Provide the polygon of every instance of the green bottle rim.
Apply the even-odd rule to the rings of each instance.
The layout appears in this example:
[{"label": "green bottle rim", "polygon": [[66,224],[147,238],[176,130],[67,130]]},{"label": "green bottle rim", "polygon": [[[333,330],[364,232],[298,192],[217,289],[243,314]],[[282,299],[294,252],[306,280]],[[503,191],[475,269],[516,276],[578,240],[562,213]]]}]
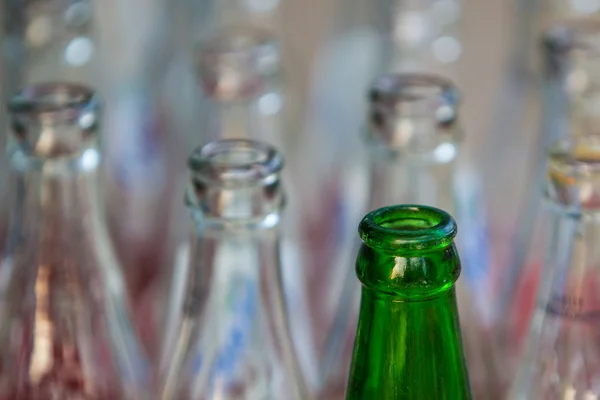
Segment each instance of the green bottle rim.
[{"label": "green bottle rim", "polygon": [[369,213],[360,222],[358,231],[361,238],[366,245],[373,248],[398,254],[407,251],[413,251],[432,250],[450,245],[457,233],[457,224],[450,214],[440,209],[430,206],[410,204],[402,204],[380,208]]}]

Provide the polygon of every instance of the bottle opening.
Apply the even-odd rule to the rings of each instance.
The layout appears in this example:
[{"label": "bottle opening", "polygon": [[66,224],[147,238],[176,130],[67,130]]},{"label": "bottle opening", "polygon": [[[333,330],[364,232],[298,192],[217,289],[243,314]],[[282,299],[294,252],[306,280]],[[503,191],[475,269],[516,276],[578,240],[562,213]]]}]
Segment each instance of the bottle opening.
[{"label": "bottle opening", "polygon": [[425,152],[435,154],[437,148],[457,141],[456,132],[452,128],[456,125],[459,101],[459,93],[457,87],[451,82],[442,77],[434,75],[404,73],[400,74],[383,75],[374,82],[370,89],[369,136],[389,148],[395,150],[405,150],[412,154]]},{"label": "bottle opening", "polygon": [[36,115],[77,116],[85,109],[90,107],[94,103],[95,91],[85,86],[71,83],[43,83],[30,86],[24,88],[10,100],[8,107],[9,112],[14,115],[21,115],[25,114],[31,117]]},{"label": "bottle opening", "polygon": [[259,28],[247,26],[236,26],[221,30],[198,46],[197,60],[200,80],[209,95],[221,101],[232,101],[244,99],[259,94],[265,83],[265,79],[276,74],[279,70],[280,60],[280,53],[277,39],[269,32]]},{"label": "bottle opening", "polygon": [[580,212],[600,212],[600,193],[597,189],[597,183],[600,178],[600,139],[594,136],[581,137],[559,140],[553,145],[548,154],[548,184],[546,192],[547,198],[560,206],[567,208],[567,211]]},{"label": "bottle opening", "polygon": [[450,244],[455,236],[457,229],[454,219],[445,211],[432,207],[420,205],[397,205],[378,209],[366,215],[359,225],[359,234],[367,246],[399,253],[403,250],[419,250],[442,247]]},{"label": "bottle opening", "polygon": [[369,94],[372,111],[386,112],[393,115],[414,116],[433,116],[441,123],[449,123],[455,119],[460,96],[457,87],[450,81],[440,76],[414,73],[400,73],[380,76],[372,85]]},{"label": "bottle opening", "polygon": [[256,185],[268,183],[268,181],[275,180],[283,165],[283,159],[280,153],[272,146],[264,142],[242,139],[229,139],[211,142],[193,152],[189,160],[189,165],[196,179],[221,186],[238,185]]},{"label": "bottle opening", "polygon": [[81,161],[86,168],[97,165],[98,159],[96,130],[99,118],[100,106],[99,101],[94,90],[86,86],[65,82],[35,84],[24,88],[8,102],[8,109],[11,118],[12,138],[15,145],[12,149],[13,159],[18,165],[14,164],[18,169],[39,166],[47,159],[75,161],[76,166]]}]

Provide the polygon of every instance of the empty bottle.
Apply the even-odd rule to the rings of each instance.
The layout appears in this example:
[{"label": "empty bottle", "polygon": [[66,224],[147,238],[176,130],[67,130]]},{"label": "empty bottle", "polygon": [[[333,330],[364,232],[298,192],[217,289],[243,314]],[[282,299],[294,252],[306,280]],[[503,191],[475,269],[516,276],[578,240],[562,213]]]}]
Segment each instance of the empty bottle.
[{"label": "empty bottle", "polygon": [[548,147],[559,138],[597,135],[600,121],[600,76],[597,71],[600,60],[600,47],[597,42],[600,37],[600,22],[574,20],[556,24],[547,30],[542,37],[542,52],[545,63],[545,72],[542,96],[542,112],[539,132],[534,144],[531,160],[526,196],[523,200],[511,249],[511,258],[509,266],[501,277],[501,282],[497,305],[499,326],[506,331],[501,344],[506,365],[503,371],[512,373],[514,365],[517,361],[528,326],[535,309],[535,300],[543,273],[546,220],[546,211],[539,207],[543,200],[543,194],[539,187],[545,182]]},{"label": "empty bottle", "polygon": [[126,287],[108,234],[96,180],[102,155],[99,145],[98,123],[100,106],[94,91],[86,87],[68,83],[50,83],[27,86],[10,101],[12,143],[8,152],[15,178],[9,190],[13,197],[10,232],[0,270],[0,399],[129,399],[146,399],[147,366],[128,318]]},{"label": "empty bottle", "polygon": [[370,213],[360,222],[359,231],[363,243],[357,256],[356,273],[362,284],[361,306],[346,397],[347,400],[394,399],[446,399],[459,400],[471,398],[468,375],[463,353],[460,326],[454,285],[460,274],[461,266],[457,250],[453,240],[456,234],[456,223],[450,215],[436,208],[417,205],[401,205],[381,208]]},{"label": "empty bottle", "polygon": [[195,227],[190,243],[189,263],[184,271],[175,274],[165,345],[160,370],[161,382],[160,399],[289,399],[304,400],[308,398],[290,336],[281,281],[279,222],[285,199],[279,176],[283,163],[281,155],[269,144],[243,139],[231,139],[211,142],[193,152],[189,160],[191,183],[186,199]]},{"label": "empty bottle", "polygon": [[541,282],[522,357],[509,398],[514,399],[591,399],[600,396],[600,358],[597,351],[599,330],[596,321],[600,307],[598,292],[600,277],[598,269],[600,258],[597,243],[600,232],[599,216],[600,208],[599,198],[600,193],[598,165],[600,158],[600,142],[598,137],[590,136],[559,140],[548,153],[547,180],[543,220],[546,239],[544,243],[545,253],[541,275]]}]

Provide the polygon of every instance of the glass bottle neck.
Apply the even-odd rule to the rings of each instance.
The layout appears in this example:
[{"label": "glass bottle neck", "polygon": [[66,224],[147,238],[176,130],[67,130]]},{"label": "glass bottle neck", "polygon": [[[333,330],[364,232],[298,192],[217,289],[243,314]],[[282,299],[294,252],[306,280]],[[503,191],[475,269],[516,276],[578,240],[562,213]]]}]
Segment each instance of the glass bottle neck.
[{"label": "glass bottle neck", "polygon": [[[95,151],[83,155],[75,161],[47,160],[37,166],[35,161],[20,159],[20,155],[13,156],[12,164],[15,169],[12,175],[13,185],[11,215],[11,224],[6,251],[9,257],[23,257],[22,250],[42,253],[29,255],[46,261],[54,259],[61,260],[65,258],[65,254],[71,254],[73,264],[61,262],[50,266],[58,271],[63,268],[78,270],[85,274],[113,274],[119,269],[110,245],[110,238],[104,222],[104,212],[98,191],[97,167],[92,165],[98,163],[99,154]],[[34,262],[24,265],[39,270],[40,265]],[[117,285],[113,288],[120,292],[125,289]],[[16,248],[19,254],[11,254]],[[110,271],[101,270],[109,267]]]},{"label": "glass bottle neck", "polygon": [[465,399],[471,398],[466,367],[462,351],[462,343],[454,288],[450,288],[442,293],[423,301],[403,301],[394,296],[378,292],[363,286],[360,312],[355,347],[346,398],[348,400],[374,398],[414,398]]},{"label": "glass bottle neck", "polygon": [[282,98],[280,93],[275,88],[271,87],[255,95],[230,101],[218,102],[214,101],[206,108],[212,110],[206,115],[209,122],[209,137],[216,139],[221,138],[229,139],[240,138],[263,140],[278,146],[282,146],[281,127],[281,118]]},{"label": "glass bottle neck", "polygon": [[586,322],[595,319],[600,311],[600,299],[598,295],[600,254],[596,244],[600,237],[600,223],[596,215],[586,214],[579,216],[570,215],[557,205],[552,203],[553,213],[548,230],[549,237],[545,263],[546,263],[544,283],[540,291],[540,307],[548,314],[557,317],[562,317],[569,320]]},{"label": "glass bottle neck", "polygon": [[[170,314],[173,319],[166,340],[167,346],[163,361],[163,370],[170,372],[163,380],[162,398],[198,397],[200,393],[217,393],[220,383],[227,387],[238,383],[244,393],[252,393],[259,398],[274,398],[280,395],[279,388],[273,393],[264,379],[285,380],[290,398],[299,400],[308,398],[293,348],[285,311],[281,279],[279,232],[278,225],[260,229],[248,228],[234,229],[226,224],[204,223],[199,219],[191,238],[190,255],[185,271],[175,271],[175,279],[185,283],[186,288],[171,306],[183,305],[179,310],[172,309]],[[183,345],[187,348],[178,354],[172,353],[169,344],[176,343],[175,338],[182,335],[181,326],[192,333]],[[197,371],[182,371],[189,363],[177,357],[183,357],[203,360]],[[237,371],[252,370],[254,375],[250,381],[242,383]],[[267,336],[270,344],[265,346],[262,342]],[[210,374],[200,373],[201,369],[210,370]],[[184,320],[184,325],[175,322]]]},{"label": "glass bottle neck", "polygon": [[[432,146],[430,150],[423,151],[415,150],[411,144],[397,150],[378,144],[372,144],[370,156],[371,160],[371,168],[369,209],[374,209],[392,204],[404,203],[409,204],[421,204],[434,206],[448,210],[453,210],[453,200],[455,165],[455,161],[458,151],[458,146],[455,142],[449,141]],[[425,135],[431,137],[426,130],[431,128],[426,128]]]}]

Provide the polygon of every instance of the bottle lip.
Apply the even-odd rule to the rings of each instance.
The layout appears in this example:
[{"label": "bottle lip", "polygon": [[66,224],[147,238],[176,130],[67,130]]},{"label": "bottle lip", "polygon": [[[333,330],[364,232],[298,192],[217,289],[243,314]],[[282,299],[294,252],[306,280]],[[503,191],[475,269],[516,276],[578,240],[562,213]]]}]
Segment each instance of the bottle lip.
[{"label": "bottle lip", "polygon": [[399,254],[406,251],[431,250],[450,245],[457,233],[457,224],[450,214],[440,209],[431,206],[408,204],[403,204],[380,208],[367,214],[359,224],[359,234],[364,243],[370,247]]},{"label": "bottle lip", "polygon": [[369,92],[369,106],[368,138],[383,143],[390,149],[408,149],[412,152],[430,151],[443,142],[458,142],[458,131],[454,129],[457,125],[460,100],[460,92],[453,82],[441,76],[421,73],[399,73],[379,76],[373,83]]},{"label": "bottle lip", "polygon": [[446,123],[452,121],[456,118],[456,112],[460,102],[460,93],[457,86],[450,80],[442,76],[433,74],[408,72],[380,75],[372,84],[369,91],[369,100],[372,108],[385,109],[396,114],[407,113],[414,110],[407,107],[422,104],[424,108],[416,110],[425,112],[429,115],[434,115],[439,122]]},{"label": "bottle lip", "polygon": [[237,187],[254,186],[267,184],[278,179],[278,175],[284,164],[283,156],[275,147],[265,142],[246,139],[223,139],[210,142],[198,148],[190,155],[188,164],[195,180],[201,180],[207,183],[223,187]]},{"label": "bottle lip", "polygon": [[281,58],[278,41],[274,34],[265,29],[248,25],[235,25],[219,30],[198,45],[196,60],[199,78],[206,91],[213,97],[221,101],[231,101],[248,98],[260,93],[265,84],[264,80],[277,74],[280,70]]},{"label": "bottle lip", "polygon": [[560,139],[553,143],[548,153],[546,197],[553,202],[570,212],[592,212],[596,213],[600,211],[600,194],[597,183],[600,176],[600,140],[592,135],[587,136],[573,137]]},{"label": "bottle lip", "polygon": [[[8,111],[16,118],[41,119],[51,122],[61,122],[75,119],[90,115],[81,122],[85,125],[91,125],[96,122],[95,114],[99,102],[95,90],[82,84],[67,82],[42,82],[22,88],[8,103]],[[88,112],[94,110],[94,115]],[[94,120],[92,124],[90,118]]]},{"label": "bottle lip", "polygon": [[101,106],[100,101],[94,89],[82,84],[67,82],[41,82],[24,87],[9,100],[7,108],[10,114],[11,140],[9,151],[12,167],[21,171],[44,168],[47,173],[58,173],[96,169],[101,158],[98,146],[97,128],[99,121]]}]

